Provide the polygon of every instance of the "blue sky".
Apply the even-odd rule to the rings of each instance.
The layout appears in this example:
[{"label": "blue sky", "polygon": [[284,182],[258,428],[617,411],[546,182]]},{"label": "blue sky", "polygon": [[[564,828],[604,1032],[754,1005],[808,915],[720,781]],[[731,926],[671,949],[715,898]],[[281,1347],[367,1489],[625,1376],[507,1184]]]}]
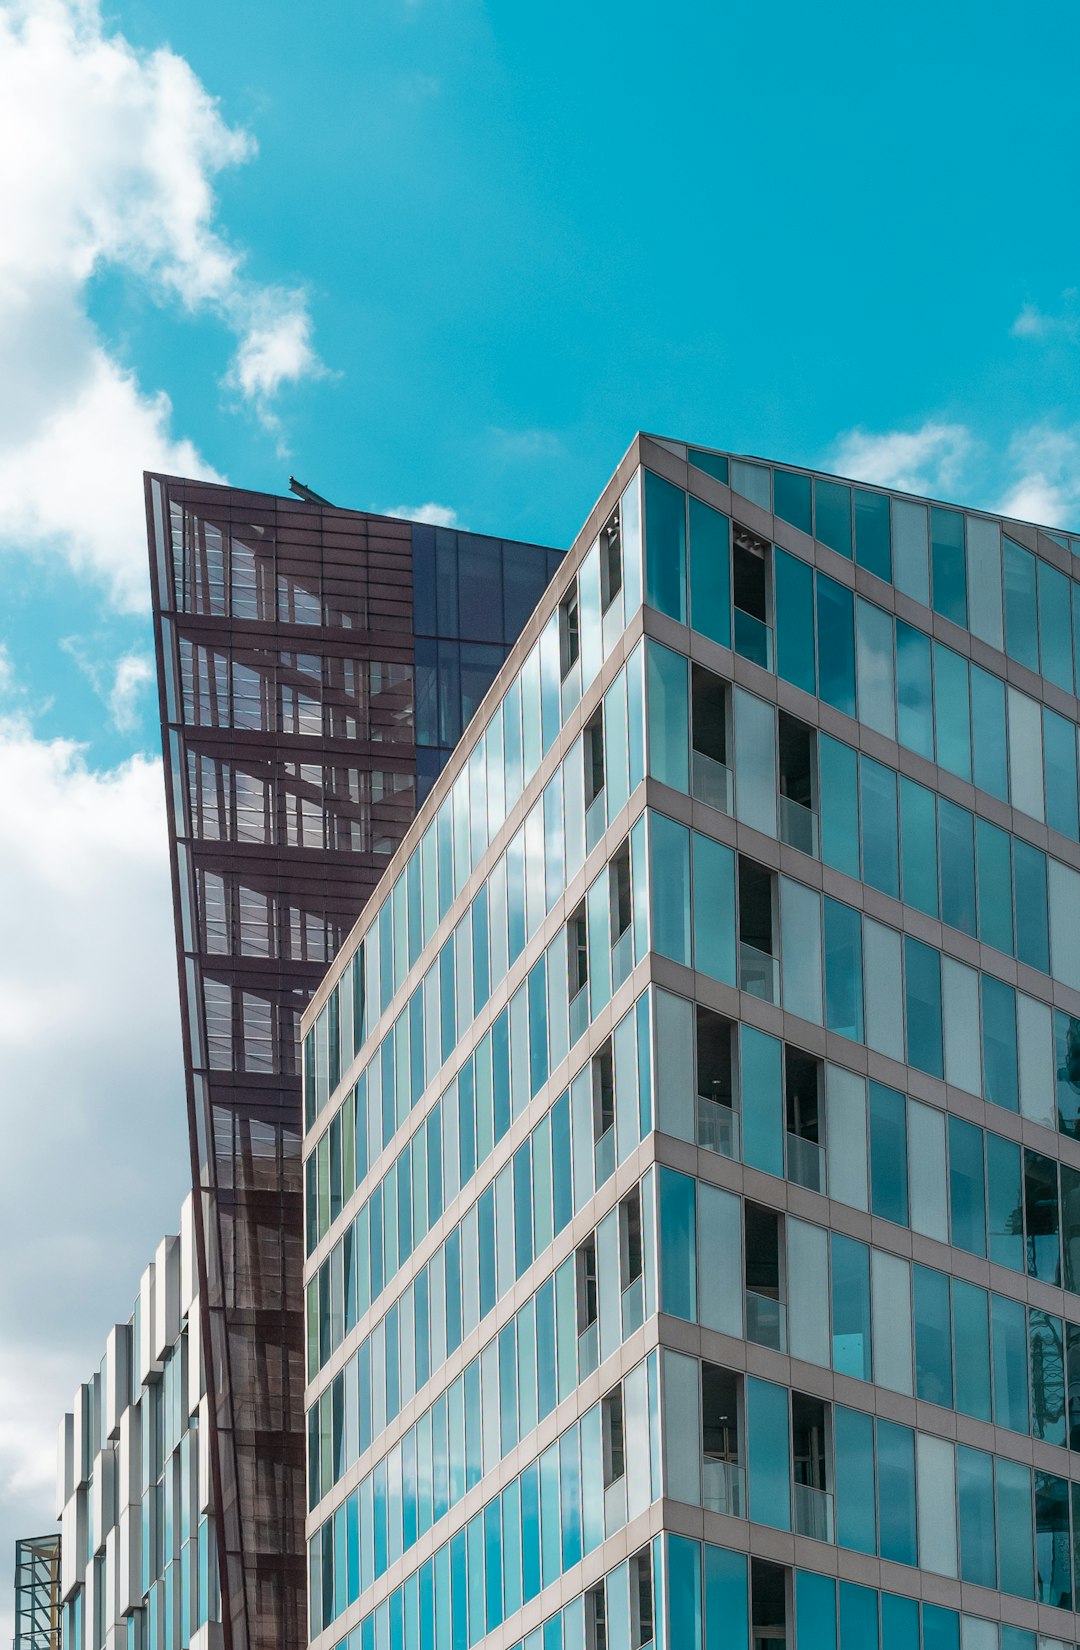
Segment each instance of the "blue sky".
[{"label": "blue sky", "polygon": [[[1080,320],[1075,89],[1080,13],[1068,5],[821,7],[547,0],[330,0],[306,10],[274,0],[129,0],[102,13],[96,0],[0,0],[0,644],[0,1085],[11,1141],[0,1179],[0,1544],[25,1524],[49,1524],[52,1426],[78,1379],[97,1363],[107,1325],[128,1312],[136,1278],[186,1179],[174,975],[141,514],[141,468],[167,467],[283,492],[291,471],[340,504],[436,513],[476,529],[567,545],[637,427],[817,465],[1080,529]],[[119,1164],[123,1192],[103,1198],[93,1179]]]}]

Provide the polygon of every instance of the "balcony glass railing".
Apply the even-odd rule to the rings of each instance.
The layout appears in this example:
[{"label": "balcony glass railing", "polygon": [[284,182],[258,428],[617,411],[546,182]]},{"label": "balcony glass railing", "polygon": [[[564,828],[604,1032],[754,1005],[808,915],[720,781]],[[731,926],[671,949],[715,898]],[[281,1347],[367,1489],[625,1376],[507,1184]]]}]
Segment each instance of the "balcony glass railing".
[{"label": "balcony glass railing", "polygon": [[707,1095],[697,1094],[697,1143],[700,1147],[730,1158],[737,1158],[739,1154],[738,1131],[738,1118],[730,1104],[716,1100]]},{"label": "balcony glass railing", "polygon": [[794,1487],[795,1532],[823,1542],[834,1542],[834,1509],[832,1493],[797,1482]]},{"label": "balcony glass railing", "polygon": [[594,1148],[595,1184],[598,1189],[615,1171],[615,1132],[614,1125],[610,1125],[596,1141]]},{"label": "balcony glass railing", "polygon": [[692,792],[695,799],[731,815],[733,809],[733,777],[731,769],[723,763],[695,748],[692,752]]},{"label": "balcony glass railing", "polygon": [[586,853],[591,852],[603,835],[607,825],[606,810],[606,788],[599,791],[587,809],[585,822],[586,830]]},{"label": "balcony glass railing", "polygon": [[745,1292],[746,1339],[781,1352],[786,1351],[786,1308],[782,1302],[747,1288]]},{"label": "balcony glass railing", "polygon": [[734,651],[766,670],[772,670],[773,646],[773,633],[769,626],[740,608],[734,607]]},{"label": "balcony glass railing", "polygon": [[734,1462],[705,1455],[702,1462],[703,1506],[707,1510],[736,1517],[743,1517],[746,1503],[744,1469]]},{"label": "balcony glass railing", "polygon": [[627,1517],[627,1482],[625,1473],[605,1488],[604,1501],[605,1535],[609,1538],[624,1527]]},{"label": "balcony glass railing", "polygon": [[640,1273],[622,1292],[622,1334],[624,1341],[644,1323],[644,1277]]},{"label": "balcony glass railing", "polygon": [[810,856],[817,856],[817,816],[815,812],[792,798],[780,794],[780,835],[783,842]]},{"label": "balcony glass railing", "polygon": [[789,1132],[786,1136],[787,1178],[791,1181],[815,1192],[824,1193],[826,1189],[826,1162],[824,1149],[814,1142]]},{"label": "balcony glass railing", "polygon": [[565,722],[581,698],[581,673],[580,660],[577,660],[563,679],[561,686],[561,701],[562,721]]},{"label": "balcony glass railing", "polygon": [[594,1320],[578,1336],[578,1378],[581,1382],[598,1367],[599,1357],[598,1321]]},{"label": "balcony glass railing", "polygon": [[634,966],[633,945],[633,925],[627,927],[611,947],[611,979],[613,994],[629,976]]},{"label": "balcony glass railing", "polygon": [[587,983],[576,992],[569,1005],[569,1019],[570,1043],[572,1047],[585,1032],[589,1024],[589,992]]},{"label": "balcony glass railing", "polygon": [[779,1004],[779,964],[776,958],[745,942],[739,941],[739,989],[775,1004]]}]

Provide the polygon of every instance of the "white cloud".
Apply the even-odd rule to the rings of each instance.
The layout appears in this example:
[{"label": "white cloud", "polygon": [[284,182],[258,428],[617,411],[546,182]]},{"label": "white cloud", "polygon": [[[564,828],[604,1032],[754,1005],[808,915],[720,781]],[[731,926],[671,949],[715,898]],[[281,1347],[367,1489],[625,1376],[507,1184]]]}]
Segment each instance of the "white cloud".
[{"label": "white cloud", "polygon": [[978,439],[967,425],[930,420],[913,431],[868,432],[859,428],[841,435],[825,462],[832,471],[850,478],[955,501],[1052,528],[1080,531],[1080,424],[1063,427],[1045,423],[1018,428],[1006,438],[1004,451]]},{"label": "white cloud", "polygon": [[123,656],[115,664],[112,684],[108,697],[108,703],[114,725],[119,732],[131,732],[138,724],[139,718],[137,705],[145,690],[154,679],[154,667],[152,659],[144,655],[131,653]]},{"label": "white cloud", "polygon": [[[14,1537],[53,1528],[52,1468],[56,1425],[78,1382],[97,1367],[109,1325],[128,1316],[142,1269],[165,1229],[173,1229],[189,1175],[161,763],[135,758],[106,773],[92,773],[72,742],[38,740],[25,720],[0,718],[0,1068],[3,1072],[4,1146],[0,1158],[0,1487],[0,1551],[10,1553]],[[0,1592],[0,1619],[9,1600]]]},{"label": "white cloud", "polygon": [[1044,335],[1050,324],[1050,318],[1045,315],[1034,305],[1025,303],[1014,321],[1010,330],[1014,337],[1038,337]]},{"label": "white cloud", "polygon": [[830,467],[839,474],[905,491],[942,496],[956,486],[974,446],[971,432],[961,424],[929,421],[916,430],[875,433],[856,428],[841,436],[829,460]]},{"label": "white cloud", "polygon": [[15,678],[14,667],[8,646],[0,641],[0,693],[5,695],[11,692],[15,685]]},{"label": "white cloud", "polygon": [[452,508],[431,502],[418,506],[395,506],[385,510],[384,514],[405,519],[450,528],[457,528],[461,526],[456,511]]},{"label": "white cloud", "polygon": [[538,428],[530,428],[515,430],[492,426],[487,433],[496,456],[506,460],[517,461],[528,459],[551,458],[558,456],[562,450],[562,440],[557,432]]},{"label": "white cloud", "polygon": [[1025,302],[1010,329],[1011,335],[1018,338],[1036,340],[1048,340],[1058,337],[1075,343],[1080,336],[1080,316],[1077,312],[1078,290],[1070,286],[1062,294],[1063,309],[1058,313],[1050,313],[1029,302]]},{"label": "white cloud", "polygon": [[0,193],[6,215],[0,245],[0,454],[0,546],[62,555],[105,581],[118,606],[145,610],[147,600],[140,478],[143,467],[213,475],[192,444],[173,438],[169,398],[146,390],[106,346],[87,316],[88,282],[107,268],[137,281],[158,301],[215,318],[235,335],[235,355],[224,379],[265,422],[273,423],[272,401],[283,387],[319,371],[305,294],[254,282],[216,220],[215,180],[223,170],[248,160],[256,150],[251,136],[225,123],[217,103],[182,58],[167,49],[138,53],[101,15],[99,0],[0,0]]}]

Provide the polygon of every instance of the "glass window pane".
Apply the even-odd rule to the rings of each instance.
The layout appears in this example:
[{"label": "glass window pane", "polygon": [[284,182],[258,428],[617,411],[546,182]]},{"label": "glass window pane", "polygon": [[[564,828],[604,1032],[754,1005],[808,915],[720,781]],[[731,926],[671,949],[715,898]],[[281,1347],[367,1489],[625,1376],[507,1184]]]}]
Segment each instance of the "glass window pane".
[{"label": "glass window pane", "polygon": [[983,1161],[983,1132],[975,1126],[954,1116],[949,1118],[949,1148],[951,1239],[953,1245],[975,1255],[986,1255],[984,1166]]},{"label": "glass window pane", "polygon": [[980,517],[968,516],[966,526],[968,580],[969,622],[972,632],[995,648],[1001,649],[1003,645],[1001,537],[999,523]]},{"label": "glass window pane", "polygon": [[954,1356],[955,1360],[956,1408],[963,1413],[984,1421],[991,1419],[991,1397],[989,1303],[986,1291],[954,1277],[952,1285]]},{"label": "glass window pane", "polygon": [[935,611],[960,626],[967,626],[967,599],[964,536],[964,517],[960,512],[932,507],[931,518],[933,588],[933,604]]},{"label": "glass window pane", "polygon": [[824,935],[826,1002],[826,1022],[828,1029],[858,1041],[863,1039],[863,1015],[861,919],[860,912],[827,897],[824,902]]},{"label": "glass window pane", "polygon": [[1024,1271],[1023,1208],[1020,1149],[1017,1144],[988,1132],[986,1136],[987,1207],[989,1236],[989,1258],[997,1264],[1019,1271]]},{"label": "glass window pane", "polygon": [[1003,541],[1003,552],[1006,650],[1010,656],[1033,671],[1038,672],[1039,663],[1036,585],[1036,560],[1033,554],[1006,537]]},{"label": "glass window pane", "polygon": [[646,642],[649,772],[661,782],[685,793],[689,791],[689,667],[686,657],[650,639]]},{"label": "glass window pane", "polygon": [[818,540],[849,559],[852,554],[851,531],[851,489],[845,485],[815,477],[814,485],[815,505],[815,535]]},{"label": "glass window pane", "polygon": [[1014,1111],[1019,1109],[1017,1061],[1015,994],[1013,988],[984,973],[982,980],[983,1067],[985,1097],[993,1103]]},{"label": "glass window pane", "polygon": [[807,475],[782,470],[777,467],[774,471],[774,513],[781,519],[808,535],[812,534],[811,503],[811,478]]},{"label": "glass window pane", "polygon": [[855,691],[854,625],[853,595],[851,591],[819,573],[817,580],[817,629],[819,672],[819,695],[824,701],[850,717],[856,716]]},{"label": "glass window pane", "polygon": [[896,696],[893,655],[893,620],[891,615],[859,597],[856,604],[857,640],[857,695],[859,720],[889,738],[895,738]]},{"label": "glass window pane", "polygon": [[747,1378],[746,1383],[748,1485],[749,1518],[782,1530],[790,1530],[790,1446],[789,1399],[787,1389],[755,1378]]},{"label": "glass window pane", "polygon": [[934,642],[934,707],[938,763],[962,779],[971,778],[971,748],[968,661],[940,643]]},{"label": "glass window pane", "polygon": [[898,620],[896,626],[898,736],[900,743],[930,761],[934,760],[933,707],[931,681],[931,651],[929,637]]},{"label": "glass window pane", "polygon": [[970,672],[971,682],[973,745],[973,780],[977,786],[1003,801],[1009,798],[1006,732],[1005,686],[998,678],[972,664]]},{"label": "glass window pane", "polygon": [[1043,676],[1068,692],[1072,693],[1073,675],[1070,616],[1070,582],[1065,574],[1040,559],[1038,563],[1038,609],[1041,671]]},{"label": "glass window pane", "polygon": [[1013,951],[1011,845],[1009,834],[983,819],[978,819],[976,832],[978,876],[979,931],[981,941],[1011,955]]},{"label": "glass window pane", "polygon": [[925,1401],[951,1408],[953,1401],[952,1334],[949,1281],[947,1275],[921,1266],[914,1266],[913,1273],[915,1340],[916,1396]]},{"label": "glass window pane", "polygon": [[690,494],[689,503],[690,562],[690,621],[694,629],[724,646],[731,646],[730,529],[728,518]]},{"label": "glass window pane", "polygon": [[777,674],[813,696],[815,692],[814,628],[810,620],[813,611],[813,569],[803,561],[777,548],[773,560]]},{"label": "glass window pane", "polygon": [[935,797],[933,791],[903,776],[900,781],[901,838],[903,900],[933,917],[938,917],[938,863]]},{"label": "glass window pane", "polygon": [[860,788],[863,858],[863,880],[893,898],[899,898],[899,851],[896,774],[890,769],[864,756],[860,758]]},{"label": "glass window pane", "polygon": [[894,583],[898,589],[924,605],[929,605],[929,554],[927,513],[924,505],[894,498],[892,502]]},{"label": "glass window pane", "polygon": [[872,1080],[869,1086],[872,1211],[875,1215],[902,1225],[908,1225],[906,1102],[903,1095]]},{"label": "glass window pane", "polygon": [[871,1416],[837,1405],[834,1411],[834,1445],[836,1480],[837,1545],[870,1554],[877,1554],[874,1472],[873,1423]]},{"label": "glass window pane", "polygon": [[1046,824],[1074,840],[1078,835],[1077,790],[1077,750],[1075,725],[1043,706],[1043,735],[1046,802]]},{"label": "glass window pane", "polygon": [[859,564],[889,582],[892,576],[890,520],[890,500],[888,494],[855,490],[855,505],[856,558]]},{"label": "glass window pane", "polygon": [[1046,855],[1017,837],[1014,848],[1016,936],[1016,954],[1020,961],[1042,972],[1049,972],[1049,929]]},{"label": "glass window pane", "polygon": [[646,561],[645,598],[648,604],[680,622],[686,621],[686,496],[683,491],[650,471],[645,470],[645,527]]},{"label": "glass window pane", "polygon": [[857,754],[852,748],[822,733],[818,739],[821,846],[823,863],[857,879],[860,875],[857,785]]},{"label": "glass window pane", "polygon": [[830,1241],[832,1265],[831,1272],[833,1340],[833,1363],[835,1371],[866,1381],[871,1380],[871,1334],[869,1250],[865,1245],[833,1231]]},{"label": "glass window pane", "polygon": [[1042,722],[1039,706],[1025,695],[1010,686],[1007,691],[1007,714],[1012,804],[1038,820],[1044,819],[1042,744]]},{"label": "glass window pane", "polygon": [[943,1075],[940,960],[938,952],[910,937],[905,937],[905,989],[908,1054],[909,1063],[938,1078]]}]

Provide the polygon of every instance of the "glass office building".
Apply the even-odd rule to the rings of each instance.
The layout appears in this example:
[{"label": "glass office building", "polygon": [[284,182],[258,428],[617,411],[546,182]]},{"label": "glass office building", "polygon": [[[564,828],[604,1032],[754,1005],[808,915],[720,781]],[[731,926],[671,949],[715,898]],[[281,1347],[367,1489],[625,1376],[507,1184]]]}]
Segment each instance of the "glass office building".
[{"label": "glass office building", "polygon": [[1080,1224],[1080,538],[704,449],[639,436],[619,468],[341,950],[303,1021],[309,1634],[315,1650],[779,1650],[1060,1650],[1080,1635]]},{"label": "glass office building", "polygon": [[170,835],[199,1277],[208,1385],[209,1473],[219,1551],[225,1650],[298,1650],[305,1640],[300,1014],[403,836],[425,794],[561,559],[556,551],[333,507],[148,474],[146,504]]},{"label": "glass office building", "polygon": [[209,1417],[201,1346],[199,1296],[191,1197],[181,1209],[179,1234],[164,1237],[143,1275],[130,1318],[109,1331],[101,1365],[76,1391],[72,1407],[59,1424],[57,1506],[60,1528],[46,1559],[34,1554],[29,1604],[18,1618],[21,1650],[222,1650],[213,1492],[208,1457]]}]

